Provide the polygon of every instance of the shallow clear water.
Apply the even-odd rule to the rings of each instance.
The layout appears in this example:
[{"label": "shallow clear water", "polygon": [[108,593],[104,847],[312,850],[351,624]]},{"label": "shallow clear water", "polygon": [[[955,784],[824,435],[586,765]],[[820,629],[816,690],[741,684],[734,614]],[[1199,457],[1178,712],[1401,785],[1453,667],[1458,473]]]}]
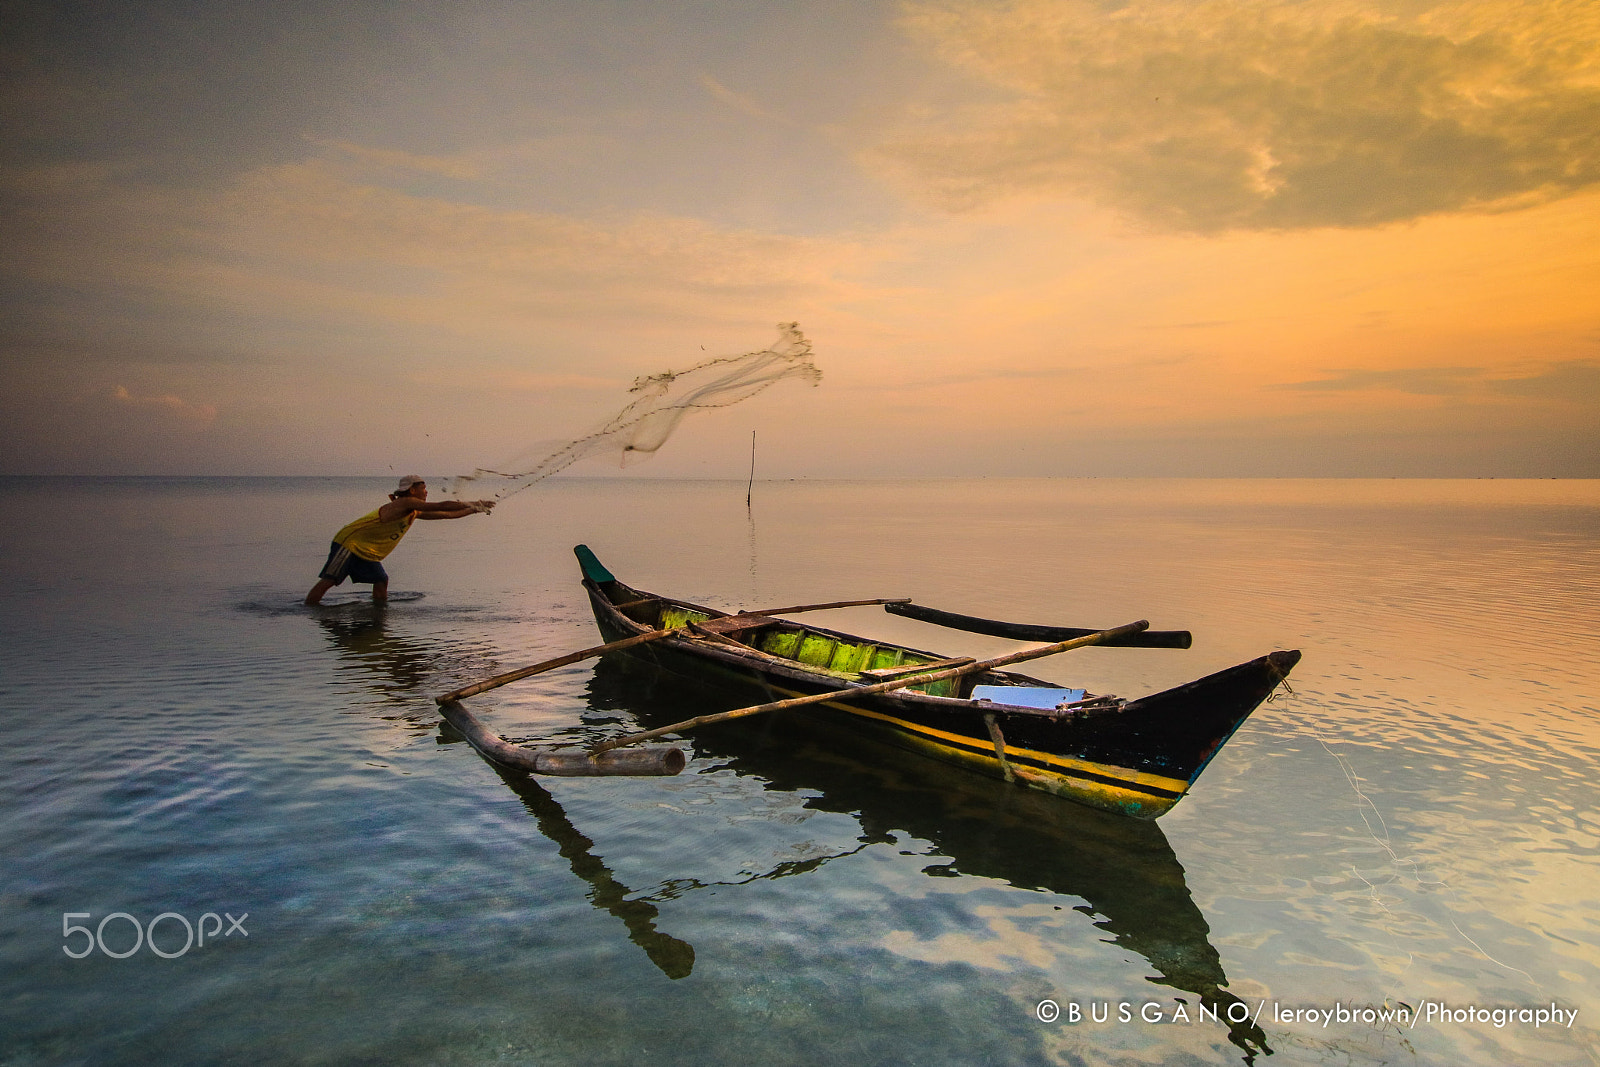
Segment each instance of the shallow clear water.
[{"label": "shallow clear water", "polygon": [[[378,613],[346,587],[315,611],[298,606],[337,527],[382,499],[381,479],[9,479],[13,518],[0,537],[0,677],[5,743],[0,749],[0,1064],[249,1063],[1282,1063],[1565,1064],[1600,1058],[1600,828],[1593,774],[1600,748],[1600,482],[1119,481],[805,482],[759,484],[747,514],[742,484],[559,479],[512,498],[491,517],[418,526],[389,562],[398,599]],[[597,640],[569,548],[581,541],[629,584],[730,608],[891,595],[974,615],[1071,626],[1135,620],[1196,632],[1191,651],[1086,649],[1028,667],[1031,674],[1128,696],[1170,686],[1280,647],[1306,652],[1285,693],[1252,717],[1180,804],[1156,825],[1106,816],[783,719],[702,733],[677,779],[506,779],[440,727],[430,694]],[[609,660],[570,667],[471,700],[480,718],[516,740],[594,735],[736,705],[740,697]],[[1421,1007],[1575,1009],[1576,1023],[1309,1021],[1289,1010]],[[825,624],[954,653],[1005,652],[1017,645],[849,608]],[[113,914],[249,917],[185,952],[182,922],[169,917],[137,951],[130,920],[110,919],[86,957],[71,958]],[[1036,1017],[1045,998],[1062,1006],[1054,1023]]]}]

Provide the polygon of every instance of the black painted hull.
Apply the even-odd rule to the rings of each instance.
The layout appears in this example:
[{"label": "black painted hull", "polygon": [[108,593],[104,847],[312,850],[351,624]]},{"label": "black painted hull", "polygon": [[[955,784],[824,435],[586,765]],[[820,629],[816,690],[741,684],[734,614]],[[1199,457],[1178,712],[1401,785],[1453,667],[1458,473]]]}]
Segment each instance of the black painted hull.
[{"label": "black painted hull", "polygon": [[[1176,688],[1105,709],[1064,714],[927,694],[910,688],[811,705],[798,714],[825,716],[893,744],[994,777],[1002,777],[1097,808],[1146,819],[1158,818],[1183,797],[1220,747],[1284,679],[1300,657],[1299,651],[1278,651]],[[727,643],[697,637],[687,632],[631,648],[627,653],[687,676],[719,676],[761,686],[774,698],[836,691],[862,683],[842,674]],[[702,618],[724,613],[633,589],[617,581],[583,580],[601,633],[610,641],[646,632],[658,626],[664,610],[685,609]],[[1040,680],[1003,671],[973,676],[980,685],[1048,685]],[[807,625],[804,632],[858,643],[864,639]],[[659,613],[642,621],[617,607],[631,605],[636,617],[644,603]],[[985,719],[990,714],[1001,736],[998,745]],[[934,660],[938,654],[905,650]]]}]

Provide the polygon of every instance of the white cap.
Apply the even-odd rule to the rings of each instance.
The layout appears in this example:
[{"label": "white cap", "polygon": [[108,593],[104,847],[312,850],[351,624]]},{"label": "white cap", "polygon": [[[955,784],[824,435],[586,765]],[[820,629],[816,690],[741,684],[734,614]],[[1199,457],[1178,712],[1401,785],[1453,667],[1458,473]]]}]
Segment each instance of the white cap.
[{"label": "white cap", "polygon": [[414,484],[425,484],[425,479],[419,475],[413,474],[407,474],[399,479],[398,486],[398,492],[407,492]]}]

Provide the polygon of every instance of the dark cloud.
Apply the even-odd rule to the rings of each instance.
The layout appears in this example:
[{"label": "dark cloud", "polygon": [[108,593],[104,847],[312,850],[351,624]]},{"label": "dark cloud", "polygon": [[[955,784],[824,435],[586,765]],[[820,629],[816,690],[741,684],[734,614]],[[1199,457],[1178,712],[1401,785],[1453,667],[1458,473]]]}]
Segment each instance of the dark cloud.
[{"label": "dark cloud", "polygon": [[1438,6],[1407,18],[1352,14],[1349,5],[1242,3],[1137,3],[1110,9],[1075,0],[938,0],[911,7],[907,24],[949,61],[1012,93],[1011,102],[941,116],[900,133],[881,153],[923,190],[956,209],[1015,194],[1084,194],[1162,228],[1185,231],[1367,226],[1447,211],[1525,204],[1558,197],[1600,182],[1600,85],[1595,78],[1600,29],[1574,2],[1509,6],[1480,2]]},{"label": "dark cloud", "polygon": [[1491,393],[1507,396],[1566,400],[1600,406],[1600,361],[1573,361],[1560,364],[1541,374],[1527,377],[1493,380],[1484,384]]},{"label": "dark cloud", "polygon": [[[840,225],[894,218],[904,203],[851,165],[835,129],[868,97],[898,98],[901,83],[920,74],[892,23],[893,0],[826,0],[790,5],[758,0],[583,0],[274,0],[0,0],[0,165],[23,169],[45,164],[117,166],[119,181],[216,192],[244,173],[352,145],[401,159],[476,157],[478,186],[434,192],[499,206],[577,215],[644,210],[705,218],[721,225],[831,233]],[[706,90],[707,77],[757,112],[743,114]],[[441,182],[460,181],[460,171],[434,174]]]},{"label": "dark cloud", "polygon": [[1600,408],[1600,361],[1574,360],[1555,364],[1540,373],[1521,377],[1490,377],[1488,372],[1481,368],[1433,367],[1341,371],[1328,378],[1285,384],[1281,388],[1303,391],[1390,391],[1423,396],[1492,396],[1565,401]]},{"label": "dark cloud", "polygon": [[1465,394],[1480,389],[1484,372],[1478,368],[1433,368],[1429,367],[1382,370],[1350,370],[1337,373],[1335,377],[1287,384],[1283,388],[1307,391],[1337,391],[1389,390],[1415,395],[1440,396]]},{"label": "dark cloud", "polygon": [[5,31],[0,46],[0,83],[6,87],[0,106],[0,152],[8,162],[82,162],[121,160],[137,164],[147,175],[192,185],[293,151],[350,76],[352,57],[396,33],[401,4],[386,10],[366,0],[337,5],[294,0],[269,5],[226,0],[205,3],[140,0],[111,2],[0,0]]}]

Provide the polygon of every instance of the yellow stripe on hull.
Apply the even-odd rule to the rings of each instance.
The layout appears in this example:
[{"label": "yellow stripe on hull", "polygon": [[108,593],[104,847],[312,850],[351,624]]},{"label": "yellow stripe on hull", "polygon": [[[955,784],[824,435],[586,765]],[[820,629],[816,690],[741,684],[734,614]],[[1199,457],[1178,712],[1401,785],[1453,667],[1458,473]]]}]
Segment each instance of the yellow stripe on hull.
[{"label": "yellow stripe on hull", "polygon": [[[1070,799],[1082,804],[1145,819],[1155,819],[1175,805],[1189,789],[1189,782],[1112,765],[1060,756],[1008,745],[1003,748],[1008,760],[1028,759],[1050,764],[1048,769],[1010,763],[1013,776],[1027,786]],[[1003,778],[1005,773],[991,746],[979,739],[949,732],[840,702],[828,701],[821,704],[863,719],[876,720],[893,728],[874,731],[928,756],[961,765],[992,777]],[[773,686],[776,691],[792,696],[802,695],[799,691]],[[1137,786],[1149,787],[1174,795],[1158,796]],[[1090,775],[1125,782],[1127,786],[1083,776]],[[979,746],[984,751],[955,746]]]}]

